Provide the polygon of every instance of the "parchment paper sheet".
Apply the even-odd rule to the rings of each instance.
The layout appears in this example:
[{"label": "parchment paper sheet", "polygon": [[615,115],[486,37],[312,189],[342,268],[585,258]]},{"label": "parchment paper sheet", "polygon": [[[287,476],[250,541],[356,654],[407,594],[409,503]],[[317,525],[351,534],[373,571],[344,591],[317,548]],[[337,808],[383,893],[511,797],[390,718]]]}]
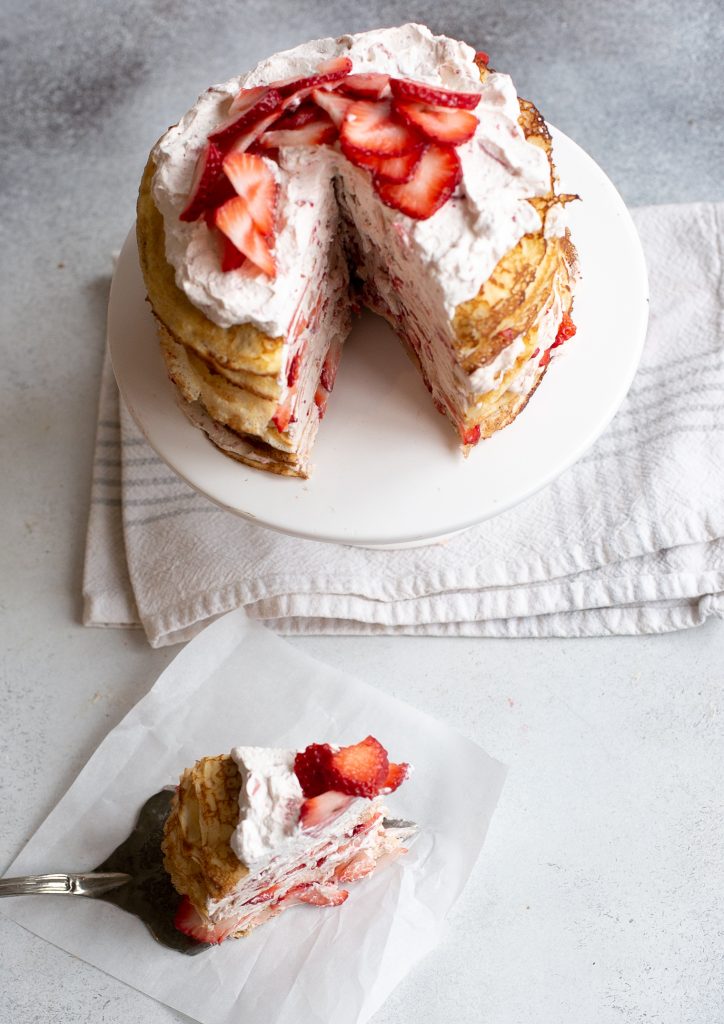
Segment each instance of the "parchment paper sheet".
[{"label": "parchment paper sheet", "polygon": [[2,900],[2,913],[31,931],[154,998],[207,1024],[354,1024],[367,1020],[411,967],[439,941],[446,913],[459,895],[479,853],[506,774],[503,766],[449,727],[350,676],[312,660],[237,609],[210,625],[181,651],[148,693],[104,740],[67,793],[7,871],[7,875],[90,869],[101,861],[127,836],[145,799],[165,785],[175,784],[182,769],[202,756],[227,752],[238,743],[301,747],[310,742],[352,743],[372,733],[388,748],[392,759],[412,761],[416,773],[388,802],[392,814],[417,821],[422,829],[407,856],[352,888],[350,897],[340,909],[294,908],[252,934],[190,958],[157,945],[139,920],[112,906],[78,898],[35,896]]}]

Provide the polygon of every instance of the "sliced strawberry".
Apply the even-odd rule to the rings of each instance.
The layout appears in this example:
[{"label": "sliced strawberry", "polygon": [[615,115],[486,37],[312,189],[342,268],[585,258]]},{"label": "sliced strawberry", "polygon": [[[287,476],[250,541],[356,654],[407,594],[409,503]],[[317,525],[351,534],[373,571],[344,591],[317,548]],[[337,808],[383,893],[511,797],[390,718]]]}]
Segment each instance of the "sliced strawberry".
[{"label": "sliced strawberry", "polygon": [[357,166],[368,170],[385,181],[403,182],[410,179],[426,147],[422,145],[402,156],[385,158],[361,151],[342,143],[340,148],[349,161]]},{"label": "sliced strawberry", "polygon": [[474,58],[475,62],[480,64],[481,63],[487,66],[489,62],[489,56],[486,52],[481,50],[482,51],[476,51]]},{"label": "sliced strawberry", "polygon": [[337,57],[320,64],[316,72],[304,77],[294,78],[272,83],[273,87],[284,97],[293,95],[305,89],[315,88],[324,84],[337,81],[345,77],[352,70],[352,61],[346,57]]},{"label": "sliced strawberry", "polygon": [[257,86],[250,88],[242,88],[232,100],[229,109],[229,113],[241,114],[252,108],[268,91],[269,86]]},{"label": "sliced strawberry", "polygon": [[288,895],[292,895],[299,901],[316,906],[339,906],[349,897],[348,891],[339,888],[333,884],[311,883],[300,886],[290,891]]},{"label": "sliced strawberry", "polygon": [[319,108],[313,101],[308,100],[299,103],[294,107],[290,106],[278,120],[274,122],[274,129],[276,130],[300,128],[309,123],[318,119],[319,115]]},{"label": "sliced strawberry", "polygon": [[352,800],[351,796],[334,790],[330,790],[305,800],[300,809],[300,822],[302,829],[310,830],[330,822],[335,819],[348,807]]},{"label": "sliced strawberry", "polygon": [[466,110],[440,106],[431,106],[421,102],[396,100],[395,107],[402,119],[434,141],[457,146],[472,138],[478,126],[478,120],[475,115]]},{"label": "sliced strawberry", "polygon": [[245,200],[238,196],[229,200],[216,210],[215,224],[230,241],[253,263],[268,276],[272,278],[276,277],[276,266],[266,238],[257,230]]},{"label": "sliced strawberry", "polygon": [[273,885],[262,890],[246,901],[246,905],[256,905],[268,902],[273,899],[276,893],[279,889],[279,885]]},{"label": "sliced strawberry", "polygon": [[389,84],[390,76],[382,73],[372,72],[368,73],[358,73],[349,75],[341,81],[338,87],[343,94],[365,99],[379,99],[389,94]]},{"label": "sliced strawberry", "polygon": [[329,392],[320,384],[315,391],[314,400],[318,410],[320,422],[322,420],[325,414],[329,395]]},{"label": "sliced strawberry", "polygon": [[314,89],[311,94],[313,101],[327,113],[337,128],[339,129],[349,108],[354,104],[355,100],[339,95],[335,92],[322,89]]},{"label": "sliced strawberry", "polygon": [[361,852],[354,856],[351,860],[337,868],[334,873],[335,879],[340,882],[345,883],[356,881],[370,874],[375,869],[376,863],[373,857],[369,853]]},{"label": "sliced strawberry", "polygon": [[303,353],[301,348],[294,355],[289,366],[287,377],[287,383],[288,387],[293,387],[298,378],[301,366],[302,355]]},{"label": "sliced strawberry", "polygon": [[225,159],[223,164],[224,172],[231,182],[237,194],[245,201],[247,208],[256,227],[263,235],[270,235],[274,229],[278,191],[278,186],[271,168],[262,157],[244,152],[232,152]]},{"label": "sliced strawberry", "polygon": [[230,239],[223,235],[221,235],[222,243],[221,268],[223,272],[229,272],[240,268],[246,260],[245,255],[237,249]]},{"label": "sliced strawberry", "polygon": [[212,944],[219,944],[237,929],[239,921],[238,917],[214,924],[205,920],[194,907],[188,897],[184,896],[177,910],[174,920],[174,926],[184,934],[200,942]]},{"label": "sliced strawberry", "polygon": [[419,101],[426,104],[472,110],[479,104],[481,97],[480,93],[464,93],[433,86],[429,84],[406,79],[390,78],[390,85],[393,96],[398,99],[405,100]]},{"label": "sliced strawberry", "polygon": [[286,146],[314,146],[335,141],[337,131],[333,123],[325,116],[321,116],[316,120],[306,124],[302,127],[288,130],[274,130],[266,132],[259,140],[259,145],[265,149],[274,149]]},{"label": "sliced strawberry", "polygon": [[[279,112],[275,111],[250,126],[243,134],[239,135],[227,150],[227,152],[234,152],[257,151],[258,147],[258,140],[260,140],[269,127],[273,126],[277,121],[279,116]],[[269,155],[266,151],[264,155]]]},{"label": "sliced strawberry", "polygon": [[478,424],[469,428],[460,427],[460,432],[461,440],[464,445],[474,445],[478,443],[480,439],[481,431],[480,425]]},{"label": "sliced strawberry", "polygon": [[223,151],[213,143],[209,143],[199,157],[196,166],[190,192],[189,202],[180,215],[180,220],[187,222],[192,222],[200,218],[205,212],[216,204],[219,191],[224,186],[223,161]]},{"label": "sliced strawberry", "polygon": [[416,167],[410,180],[404,183],[386,182],[378,178],[374,178],[375,189],[384,203],[415,219],[426,219],[432,216],[450,197],[461,180],[462,174],[460,161],[454,148],[431,144],[424,152]]},{"label": "sliced strawberry", "polygon": [[410,771],[410,766],[406,763],[390,763],[387,776],[382,786],[382,790],[387,793],[395,791],[409,775]]},{"label": "sliced strawberry", "polygon": [[553,348],[557,347],[576,334],[577,328],[568,313],[564,313],[562,320],[557,333]]},{"label": "sliced strawberry", "polygon": [[370,798],[378,795],[380,788],[388,774],[389,764],[386,750],[374,737],[369,736],[361,742],[341,749],[331,756],[330,774],[331,788],[341,793]]},{"label": "sliced strawberry", "polygon": [[390,100],[369,101],[360,99],[349,108],[340,130],[340,136],[343,143],[361,151],[383,157],[389,157],[402,155],[418,148],[421,141],[419,134],[396,116]]},{"label": "sliced strawberry", "polygon": [[279,110],[282,103],[282,96],[276,89],[266,88],[250,107],[239,112],[235,112],[228,120],[209,136],[209,140],[223,149],[227,149],[241,136],[245,135],[256,124]]},{"label": "sliced strawberry", "polygon": [[310,744],[304,750],[296,754],[294,764],[294,770],[305,797],[315,797],[329,790],[329,767],[331,763],[332,749],[328,744]]},{"label": "sliced strawberry", "polygon": [[279,405],[272,417],[272,421],[279,433],[284,433],[292,421],[293,394],[290,394],[287,398],[284,403]]},{"label": "sliced strawberry", "polygon": [[331,392],[334,386],[341,356],[342,345],[339,341],[335,341],[330,346],[327,352],[322,368],[320,376],[320,384],[325,388],[327,392]]}]

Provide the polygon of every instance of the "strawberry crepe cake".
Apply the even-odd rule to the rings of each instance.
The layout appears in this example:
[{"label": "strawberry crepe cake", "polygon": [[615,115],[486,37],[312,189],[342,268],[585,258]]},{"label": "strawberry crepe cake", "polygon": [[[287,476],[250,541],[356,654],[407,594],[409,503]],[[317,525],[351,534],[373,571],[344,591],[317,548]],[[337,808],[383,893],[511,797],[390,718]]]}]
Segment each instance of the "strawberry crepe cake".
[{"label": "strawberry crepe cake", "polygon": [[386,318],[407,348],[438,410],[451,421],[464,451],[514,420],[543,378],[553,350],[576,331],[570,316],[578,264],[563,209],[572,196],[557,195],[550,134],[535,106],[518,98],[510,77],[489,70],[487,55],[419,25],[409,25],[310,42],[262,61],[252,72],[207,90],[188,113],[153,147],[140,188],[137,227],[140,260],[168,371],[188,417],[225,453],[247,465],[283,475],[308,476],[313,442],[328,401],[353,312],[362,303]]},{"label": "strawberry crepe cake", "polygon": [[346,885],[359,880],[406,852],[402,840],[415,829],[412,824],[385,819],[384,798],[399,787],[411,773],[410,765],[390,763],[385,748],[371,735],[359,743],[343,748],[313,743],[302,751],[257,747],[236,747],[227,755],[203,758],[181,776],[165,826],[163,845],[164,863],[175,888],[182,896],[174,922],[178,930],[198,941],[216,945],[229,936],[239,937],[298,903],[328,908],[342,904],[349,895]]}]

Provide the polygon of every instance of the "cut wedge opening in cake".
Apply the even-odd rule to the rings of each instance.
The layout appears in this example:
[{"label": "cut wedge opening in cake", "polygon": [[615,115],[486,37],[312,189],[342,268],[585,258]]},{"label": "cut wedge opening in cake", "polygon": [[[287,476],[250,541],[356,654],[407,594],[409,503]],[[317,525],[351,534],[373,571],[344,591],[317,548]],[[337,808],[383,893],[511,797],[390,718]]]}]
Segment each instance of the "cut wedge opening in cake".
[{"label": "cut wedge opening in cake", "polygon": [[264,60],[249,74],[213,88],[154,146],[140,190],[137,221],[140,259],[167,369],[189,418],[225,453],[247,465],[284,475],[308,476],[314,439],[327,407],[354,312],[363,304],[387,319],[415,363],[436,407],[452,423],[464,451],[514,420],[546,373],[552,352],[576,331],[570,316],[578,264],[564,215],[569,196],[556,194],[550,135],[535,106],[518,98],[509,76],[490,71],[485,54],[414,24],[400,27],[312,42]]},{"label": "cut wedge opening in cake", "polygon": [[406,852],[404,841],[414,833],[414,824],[386,818],[385,800],[411,775],[410,765],[390,762],[386,750],[372,735],[346,748],[313,743],[301,751],[260,747],[236,747],[227,755],[203,758],[182,774],[165,827],[163,846],[165,866],[177,891],[183,896],[175,920],[176,928],[198,941],[216,945],[229,936],[241,936],[297,904],[328,907],[340,906],[349,896],[347,885],[361,880]]}]

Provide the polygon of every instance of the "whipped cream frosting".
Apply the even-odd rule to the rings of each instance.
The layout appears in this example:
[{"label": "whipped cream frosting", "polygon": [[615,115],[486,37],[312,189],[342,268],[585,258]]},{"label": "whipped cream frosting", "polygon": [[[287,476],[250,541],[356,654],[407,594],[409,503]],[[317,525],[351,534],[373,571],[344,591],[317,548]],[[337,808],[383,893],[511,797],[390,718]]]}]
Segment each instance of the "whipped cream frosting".
[{"label": "whipped cream frosting", "polygon": [[[239,859],[256,873],[278,858],[286,860],[300,855],[305,849],[315,847],[321,840],[317,832],[303,832],[299,821],[301,806],[305,799],[294,769],[295,750],[245,746],[232,749],[231,756],[239,768],[242,780],[239,799],[240,811],[239,823],[230,840],[231,848]],[[325,830],[325,837],[342,836],[359,817],[361,805],[370,806],[371,801],[355,797],[349,805]]]},{"label": "whipped cream frosting", "polygon": [[355,205],[367,222],[376,222],[378,238],[404,235],[411,273],[436,283],[449,318],[458,304],[475,296],[501,257],[526,233],[540,229],[540,217],[526,199],[548,191],[550,170],[544,151],[528,142],[518,124],[519,108],[515,87],[508,75],[494,73],[481,82],[471,46],[442,36],[434,36],[425,26],[409,24],[394,28],[313,41],[268,58],[249,73],[207,90],[177,125],[169,130],[155,146],[154,199],[164,218],[167,258],[174,268],[177,284],[194,304],[222,328],[249,322],[274,338],[286,334],[320,246],[326,249],[338,222],[324,207],[332,177],[349,187],[356,171],[337,150],[327,146],[282,149],[277,173],[281,185],[275,246],[278,273],[274,281],[259,273],[223,273],[220,268],[217,243],[204,222],[184,223],[178,219],[188,199],[196,163],[210,132],[226,119],[229,101],[240,89],[308,73],[322,60],[344,54],[352,60],[353,72],[376,71],[482,95],[474,112],[480,123],[473,138],[458,148],[464,178],[455,195],[427,220],[415,220],[384,205],[370,188],[357,185]]},{"label": "whipped cream frosting", "polygon": [[295,751],[283,749],[245,746],[232,749],[231,756],[238,766],[242,780],[239,799],[240,811],[239,823],[229,842],[236,856],[249,867],[255,867],[267,860],[298,833],[299,809],[304,799],[300,784],[293,770]]}]

